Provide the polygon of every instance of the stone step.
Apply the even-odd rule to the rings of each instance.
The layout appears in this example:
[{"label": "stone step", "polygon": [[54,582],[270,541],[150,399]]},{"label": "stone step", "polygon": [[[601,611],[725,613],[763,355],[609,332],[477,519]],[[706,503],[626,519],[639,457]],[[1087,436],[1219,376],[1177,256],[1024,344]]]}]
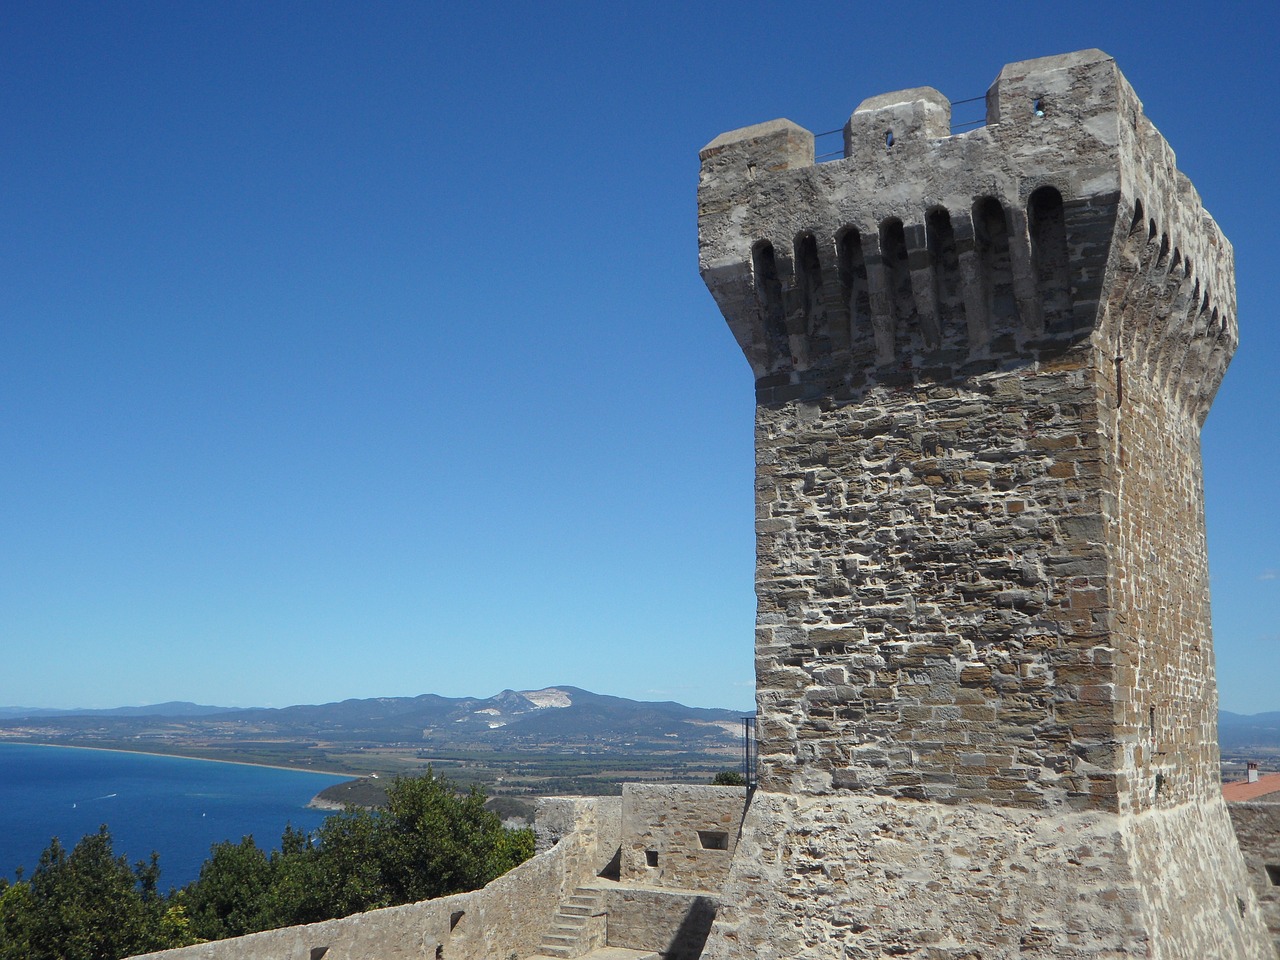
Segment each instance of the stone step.
[{"label": "stone step", "polygon": [[557,943],[559,939],[571,939],[576,940],[584,933],[584,927],[575,927],[558,924],[554,924],[547,932],[544,937],[556,938]]}]

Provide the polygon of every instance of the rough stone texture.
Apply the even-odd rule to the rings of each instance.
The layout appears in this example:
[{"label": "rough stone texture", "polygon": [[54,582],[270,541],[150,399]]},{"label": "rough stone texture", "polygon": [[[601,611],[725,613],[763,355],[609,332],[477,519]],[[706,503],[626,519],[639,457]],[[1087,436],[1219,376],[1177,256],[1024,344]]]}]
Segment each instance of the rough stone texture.
[{"label": "rough stone texture", "polygon": [[[1280,802],[1270,801],[1228,803],[1228,809],[1252,885],[1264,915],[1274,943],[1280,949],[1280,849]],[[1273,867],[1276,874],[1274,880],[1268,871],[1268,866]]]},{"label": "rough stone texture", "polygon": [[622,797],[552,797],[539,799],[536,806],[534,829],[536,852],[540,853],[550,849],[564,838],[573,835],[586,849],[595,851],[597,856],[603,856],[599,869],[603,868],[619,845],[622,827]]},{"label": "rough stone texture", "polygon": [[718,897],[703,893],[617,884],[606,891],[607,927],[607,946],[653,951],[662,954],[664,960],[696,960],[701,954],[718,907]]},{"label": "rough stone texture", "polygon": [[[1247,896],[1247,881],[1237,876],[1240,902],[1231,886],[1213,881],[1216,873],[1234,874],[1229,838],[1216,833],[1225,821],[1220,809],[1189,804],[1135,818],[1101,812],[1066,812],[1052,818],[1035,809],[880,798],[790,796],[757,793],[752,802],[739,851],[704,958],[858,958],[902,957],[955,960],[962,958],[1231,957],[1268,955],[1249,945],[1260,922],[1258,905]],[[1150,861],[1146,851],[1174,851],[1184,868],[1176,871]],[[1141,872],[1156,869],[1164,886],[1153,891]]]},{"label": "rough stone texture", "polygon": [[620,880],[654,886],[717,892],[726,879],[745,811],[745,788],[707,786],[626,784],[623,799]]},{"label": "rough stone texture", "polygon": [[[987,126],[951,137],[947,100],[927,87],[865,100],[845,127],[845,159],[815,165],[811,134],[783,119],[723,135],[703,149],[698,203],[701,271],[756,375],[757,697],[761,788],[743,834],[756,853],[738,857],[708,956],[838,956],[840,944],[796,926],[783,938],[762,905],[774,896],[836,930],[852,904],[843,888],[820,889],[824,858],[861,857],[870,812],[923,846],[934,829],[910,825],[931,815],[964,850],[986,851],[983,838],[1015,816],[1020,827],[1000,842],[999,863],[976,853],[981,869],[952,874],[934,905],[905,875],[885,870],[865,886],[868,925],[853,956],[1051,956],[1256,957],[1272,955],[1218,791],[1215,685],[1209,620],[1199,430],[1237,341],[1232,251],[1109,56],[1088,51],[1005,66],[988,95]],[[771,876],[747,908],[737,894],[758,863],[795,863],[797,845],[814,849],[805,869]],[[999,864],[1025,877],[999,885],[1003,920],[975,900]],[[1088,927],[1068,936],[1081,888],[1095,910]],[[814,835],[774,820],[774,808],[812,815]]]}]

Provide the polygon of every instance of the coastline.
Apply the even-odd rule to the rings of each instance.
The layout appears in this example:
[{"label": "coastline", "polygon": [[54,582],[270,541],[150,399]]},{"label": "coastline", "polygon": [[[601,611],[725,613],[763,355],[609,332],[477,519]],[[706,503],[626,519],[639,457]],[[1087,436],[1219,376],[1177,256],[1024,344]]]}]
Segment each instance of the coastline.
[{"label": "coastline", "polygon": [[0,748],[7,744],[77,750],[89,750],[179,759],[194,760],[204,762],[228,764],[303,773],[310,773],[343,778],[347,780],[360,779],[362,775],[357,773],[314,769],[283,765],[221,759],[188,755],[183,753],[172,753],[110,747],[101,747],[73,744],[56,744],[7,738],[2,738],[0,742]]}]

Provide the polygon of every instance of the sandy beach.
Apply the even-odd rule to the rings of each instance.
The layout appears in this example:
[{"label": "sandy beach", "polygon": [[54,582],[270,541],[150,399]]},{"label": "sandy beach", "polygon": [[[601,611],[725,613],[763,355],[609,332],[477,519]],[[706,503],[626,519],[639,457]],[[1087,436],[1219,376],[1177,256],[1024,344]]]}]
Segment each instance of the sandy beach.
[{"label": "sandy beach", "polygon": [[37,746],[61,749],[84,750],[186,759],[214,763],[219,763],[316,774],[346,778],[350,780],[360,779],[362,775],[357,773],[315,769],[310,767],[289,766],[248,761],[239,761],[189,755],[185,753],[152,751],[70,744],[56,744],[38,741],[5,738],[0,740],[0,746],[11,743],[16,745]]}]

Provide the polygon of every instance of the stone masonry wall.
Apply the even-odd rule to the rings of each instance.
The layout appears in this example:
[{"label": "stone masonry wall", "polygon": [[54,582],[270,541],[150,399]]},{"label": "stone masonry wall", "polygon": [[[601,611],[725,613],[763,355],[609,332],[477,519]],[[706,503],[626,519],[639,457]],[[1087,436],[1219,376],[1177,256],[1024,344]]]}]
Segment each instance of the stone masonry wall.
[{"label": "stone masonry wall", "polygon": [[763,789],[826,793],[834,789],[931,799],[977,799],[1038,806],[1114,795],[1101,772],[1093,777],[1075,762],[1109,733],[1110,705],[1078,693],[1079,687],[1109,688],[1112,664],[1094,661],[1093,649],[1105,635],[1106,559],[1096,519],[1101,509],[1097,442],[1081,415],[1094,407],[1088,373],[1073,355],[1053,369],[1026,368],[967,384],[940,384],[871,391],[857,405],[823,401],[760,405],[757,412],[758,606],[757,661],[761,779]]},{"label": "stone masonry wall", "polygon": [[640,883],[648,886],[714,892],[724,883],[736,847],[745,810],[746,788],[709,786],[625,784],[623,790],[622,835],[620,849],[620,877],[623,883]]},{"label": "stone masonry wall", "polygon": [[622,884],[608,890],[605,896],[607,915],[607,946],[661,954],[664,960],[696,960],[701,955],[719,904],[718,895],[705,894]]},{"label": "stone masonry wall", "polygon": [[1110,590],[1114,613],[1109,625],[1115,657],[1116,752],[1099,760],[1121,771],[1125,804],[1134,811],[1193,800],[1214,801],[1220,798],[1216,684],[1212,644],[1199,430],[1224,366],[1235,346],[1235,331],[1181,249],[1183,237],[1171,238],[1144,213],[1142,198],[1124,205],[1116,222],[1116,276],[1093,344],[1106,495],[1100,519],[1111,558]]}]

